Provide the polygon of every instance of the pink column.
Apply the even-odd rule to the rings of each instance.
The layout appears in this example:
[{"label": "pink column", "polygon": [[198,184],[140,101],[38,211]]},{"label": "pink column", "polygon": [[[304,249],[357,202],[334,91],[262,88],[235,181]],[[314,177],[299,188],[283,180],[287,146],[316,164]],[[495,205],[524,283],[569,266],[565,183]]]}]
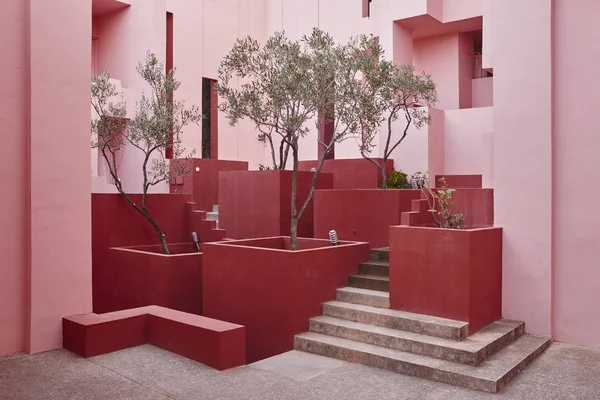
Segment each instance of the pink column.
[{"label": "pink column", "polygon": [[29,333],[27,350],[33,353],[62,346],[62,316],[91,312],[91,226],[90,215],[91,199],[89,135],[90,113],[89,98],[90,94],[91,32],[91,0],[30,0],[30,99],[29,108],[30,125],[27,137],[27,183],[30,187],[27,195],[28,231]]},{"label": "pink column", "polygon": [[495,215],[496,224],[504,228],[503,275],[503,316],[510,319],[525,320],[528,332],[550,336],[551,330],[552,250],[552,195],[553,191],[552,168],[552,26],[551,0],[502,0],[491,4],[494,60],[494,159]]}]

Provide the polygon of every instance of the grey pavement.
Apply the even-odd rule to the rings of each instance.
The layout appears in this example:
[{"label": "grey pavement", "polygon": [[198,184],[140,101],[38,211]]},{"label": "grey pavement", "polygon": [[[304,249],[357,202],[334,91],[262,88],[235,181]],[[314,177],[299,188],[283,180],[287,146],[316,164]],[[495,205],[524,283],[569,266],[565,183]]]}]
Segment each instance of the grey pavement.
[{"label": "grey pavement", "polygon": [[600,350],[555,343],[514,380],[499,394],[489,394],[405,376],[382,370],[344,362],[315,355],[293,351],[247,366],[220,372],[190,360],[149,345],[141,346],[85,360],[63,349],[30,356],[25,355],[0,358],[0,400],[25,399],[111,399],[160,399],[289,400],[298,399],[307,400],[352,399],[403,400],[503,399],[536,400],[555,399],[600,400]]}]

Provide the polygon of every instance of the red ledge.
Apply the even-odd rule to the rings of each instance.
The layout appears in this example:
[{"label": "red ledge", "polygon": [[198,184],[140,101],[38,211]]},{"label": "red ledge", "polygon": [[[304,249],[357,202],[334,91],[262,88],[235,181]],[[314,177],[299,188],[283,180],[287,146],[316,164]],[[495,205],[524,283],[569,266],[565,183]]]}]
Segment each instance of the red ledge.
[{"label": "red ledge", "polygon": [[85,358],[101,355],[147,343],[194,360],[219,370],[245,365],[246,341],[244,326],[157,306],[148,306],[103,314],[84,314],[63,318],[63,347]]}]

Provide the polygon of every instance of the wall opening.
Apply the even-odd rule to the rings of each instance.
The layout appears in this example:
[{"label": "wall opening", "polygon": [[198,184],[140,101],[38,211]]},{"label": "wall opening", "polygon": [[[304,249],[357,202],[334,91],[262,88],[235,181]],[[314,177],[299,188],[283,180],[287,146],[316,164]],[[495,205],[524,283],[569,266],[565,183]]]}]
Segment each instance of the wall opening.
[{"label": "wall opening", "polygon": [[202,83],[202,113],[203,117],[202,122],[202,159],[218,159],[218,98],[216,88],[216,80],[208,78],[203,78]]},{"label": "wall opening", "polygon": [[[165,68],[167,74],[174,69],[174,64],[173,55],[174,57],[173,44],[174,28],[173,13],[167,12],[166,15],[166,55]],[[168,160],[173,158],[173,148],[168,146],[165,150],[165,156]],[[171,131],[170,138],[171,144],[173,139],[173,134]],[[173,103],[173,97],[167,100]]]},{"label": "wall opening", "polygon": [[483,50],[482,51],[483,44],[483,40],[482,29],[477,31],[473,32],[474,42],[474,63],[475,63],[473,71],[474,71],[473,79],[479,79],[484,78],[493,77],[493,73],[482,68],[482,64],[483,56],[482,58]]}]

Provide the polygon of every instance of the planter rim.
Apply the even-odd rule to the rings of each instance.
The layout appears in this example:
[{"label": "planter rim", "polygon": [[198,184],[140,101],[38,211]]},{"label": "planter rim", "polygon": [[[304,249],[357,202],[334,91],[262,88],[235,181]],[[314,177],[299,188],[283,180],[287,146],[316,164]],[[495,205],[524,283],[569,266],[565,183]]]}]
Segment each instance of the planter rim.
[{"label": "planter rim", "polygon": [[[271,248],[257,246],[241,245],[239,244],[246,242],[253,242],[259,240],[277,239],[281,238],[282,239],[289,238],[289,236],[274,236],[270,237],[265,237],[223,241],[207,243],[204,243],[203,246],[219,246],[252,249],[257,249],[282,253],[300,253],[331,250],[333,248],[340,248],[361,246],[366,244],[370,246],[369,242],[339,241],[337,246],[332,246],[295,250],[296,251],[291,250]],[[308,238],[298,238],[299,240],[306,239],[313,241],[316,241],[330,243],[330,241],[326,239]]]},{"label": "planter rim", "polygon": [[365,192],[379,191],[384,192],[405,191],[410,191],[419,192],[422,190],[418,189],[395,189],[389,188],[391,189],[375,188],[362,188],[358,189],[315,189],[315,191],[324,192]]},{"label": "planter rim", "polygon": [[445,231],[462,232],[474,232],[478,231],[497,230],[502,230],[501,226],[478,227],[472,228],[456,229],[446,228],[434,227],[414,226],[400,225],[399,225],[389,227],[391,228],[414,229],[427,230]]},{"label": "planter rim", "polygon": [[[143,250],[139,250],[139,248],[158,247],[162,245],[158,244],[156,245],[144,245],[124,246],[120,246],[110,247],[109,250],[114,250],[119,251],[136,253],[145,254],[151,254],[157,256],[169,258],[172,257],[186,257],[202,255],[202,251],[200,252],[173,254],[166,254],[147,251]],[[190,243],[184,242],[178,243],[167,243],[167,246],[178,245],[190,245]]]}]

